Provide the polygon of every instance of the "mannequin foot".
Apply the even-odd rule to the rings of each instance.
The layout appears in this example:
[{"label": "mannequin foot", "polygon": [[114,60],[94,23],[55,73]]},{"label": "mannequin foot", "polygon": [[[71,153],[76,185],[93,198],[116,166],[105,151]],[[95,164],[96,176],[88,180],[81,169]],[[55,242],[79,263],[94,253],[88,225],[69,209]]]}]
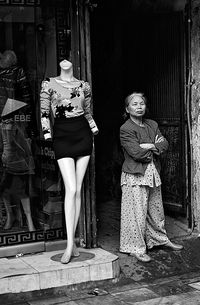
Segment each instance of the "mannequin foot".
[{"label": "mannequin foot", "polygon": [[32,222],[30,223],[28,223],[28,227],[29,231],[36,231],[36,230]]},{"label": "mannequin foot", "polygon": [[66,250],[61,258],[61,263],[64,264],[68,264],[69,263],[71,259],[72,253],[70,253],[70,252]]},{"label": "mannequin foot", "polygon": [[9,216],[9,218],[8,216],[6,222],[4,226],[4,230],[8,230],[12,228],[14,221],[15,220],[13,216]]},{"label": "mannequin foot", "polygon": [[33,224],[32,225],[28,225],[29,232],[30,231],[36,231],[36,230]]},{"label": "mannequin foot", "polygon": [[28,215],[27,218],[27,223],[29,231],[35,231],[36,230],[33,223],[31,216]]},{"label": "mannequin foot", "polygon": [[72,252],[72,256],[76,257],[80,256],[80,253],[75,243],[74,243]]}]

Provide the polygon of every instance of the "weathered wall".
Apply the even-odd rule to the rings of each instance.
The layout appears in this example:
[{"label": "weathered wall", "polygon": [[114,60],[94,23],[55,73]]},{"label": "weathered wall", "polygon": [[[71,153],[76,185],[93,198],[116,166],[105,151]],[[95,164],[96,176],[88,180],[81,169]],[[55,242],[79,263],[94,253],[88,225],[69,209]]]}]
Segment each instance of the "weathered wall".
[{"label": "weathered wall", "polygon": [[199,49],[200,43],[200,0],[192,0],[191,3],[191,18],[192,22],[191,31],[191,54],[192,76],[191,74],[193,84],[191,88],[191,104],[192,138],[192,197],[192,201],[194,216],[195,223],[197,228],[200,229],[200,47]]}]

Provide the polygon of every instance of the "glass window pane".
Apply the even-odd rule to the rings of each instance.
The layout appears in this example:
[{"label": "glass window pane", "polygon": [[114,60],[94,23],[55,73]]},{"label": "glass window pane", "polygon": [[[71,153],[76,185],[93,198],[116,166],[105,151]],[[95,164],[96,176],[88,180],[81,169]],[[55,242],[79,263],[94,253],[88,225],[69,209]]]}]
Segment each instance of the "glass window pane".
[{"label": "glass window pane", "polygon": [[[40,122],[40,108],[39,95],[42,81],[47,77],[57,76],[58,63],[62,56],[69,53],[70,44],[66,45],[67,38],[70,42],[70,36],[66,38],[66,33],[71,34],[66,29],[66,25],[69,21],[69,17],[62,8],[65,1],[59,7],[54,0],[49,7],[44,0],[42,6],[26,5],[0,5],[0,30],[1,34],[0,47],[0,113],[1,117],[0,126],[0,174],[2,178],[0,182],[0,235],[1,239],[0,246],[12,245],[28,242],[63,238],[63,184],[51,144],[44,141],[42,137]],[[28,238],[24,238],[25,231]]]}]

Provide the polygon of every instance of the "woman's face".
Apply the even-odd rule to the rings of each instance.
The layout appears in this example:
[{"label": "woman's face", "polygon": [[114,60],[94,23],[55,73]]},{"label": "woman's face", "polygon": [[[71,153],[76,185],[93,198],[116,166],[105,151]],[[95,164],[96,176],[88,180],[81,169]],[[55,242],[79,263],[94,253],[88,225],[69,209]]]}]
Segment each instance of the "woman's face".
[{"label": "woman's face", "polygon": [[71,67],[72,69],[72,63],[69,61],[65,59],[64,60],[60,62],[60,65],[61,69],[66,70],[70,69]]},{"label": "woman's face", "polygon": [[136,95],[130,100],[129,104],[126,108],[127,113],[129,113],[131,117],[133,117],[140,118],[144,116],[146,110],[146,106],[145,102],[142,97]]}]

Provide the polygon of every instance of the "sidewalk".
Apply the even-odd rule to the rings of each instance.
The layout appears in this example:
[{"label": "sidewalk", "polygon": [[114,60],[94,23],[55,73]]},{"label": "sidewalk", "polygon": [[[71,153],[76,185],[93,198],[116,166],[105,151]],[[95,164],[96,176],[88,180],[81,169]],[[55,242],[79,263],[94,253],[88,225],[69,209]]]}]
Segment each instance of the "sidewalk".
[{"label": "sidewalk", "polygon": [[196,305],[200,304],[200,259],[199,255],[200,241],[198,237],[184,238],[179,239],[184,246],[184,250],[179,252],[168,251],[164,249],[158,249],[151,252],[152,260],[149,264],[138,262],[133,258],[129,256],[120,258],[121,274],[119,281],[115,282],[106,281],[94,282],[84,286],[79,285],[70,290],[66,287],[62,287],[58,289],[39,291],[35,293],[14,294],[0,297],[0,304],[3,305],[129,305],[133,304],[142,305]]},{"label": "sidewalk", "polygon": [[[199,253],[200,247],[200,239],[197,234],[193,234],[188,230],[186,221],[181,218],[173,218],[166,215],[166,228],[170,239],[178,242],[184,245],[183,251],[171,251],[161,247],[153,249],[149,253],[152,258],[151,263],[144,263],[138,262],[135,258],[119,252],[119,233],[120,209],[118,203],[114,202],[106,202],[102,207],[98,214],[99,219],[98,224],[98,245],[103,251],[107,251],[113,255],[119,257],[120,273],[119,279],[95,281],[82,285],[76,285],[70,289],[64,286],[31,293],[15,294],[0,297],[0,305],[7,305],[83,305],[111,305],[137,304],[140,305],[168,304],[185,305],[191,304],[193,305],[200,304],[200,257]],[[52,281],[48,277],[45,281]]]},{"label": "sidewalk", "polygon": [[34,296],[24,296],[20,299],[18,296],[14,302],[14,300],[10,301],[4,299],[0,299],[2,305],[129,305],[133,304],[138,305],[200,305],[200,277],[197,277],[192,279],[181,278],[183,279],[175,278],[169,279],[165,281],[161,280],[151,284],[132,284],[120,286],[116,285],[108,286],[104,288],[86,289],[76,290],[69,292],[65,292],[55,295],[48,293],[46,295]]}]

